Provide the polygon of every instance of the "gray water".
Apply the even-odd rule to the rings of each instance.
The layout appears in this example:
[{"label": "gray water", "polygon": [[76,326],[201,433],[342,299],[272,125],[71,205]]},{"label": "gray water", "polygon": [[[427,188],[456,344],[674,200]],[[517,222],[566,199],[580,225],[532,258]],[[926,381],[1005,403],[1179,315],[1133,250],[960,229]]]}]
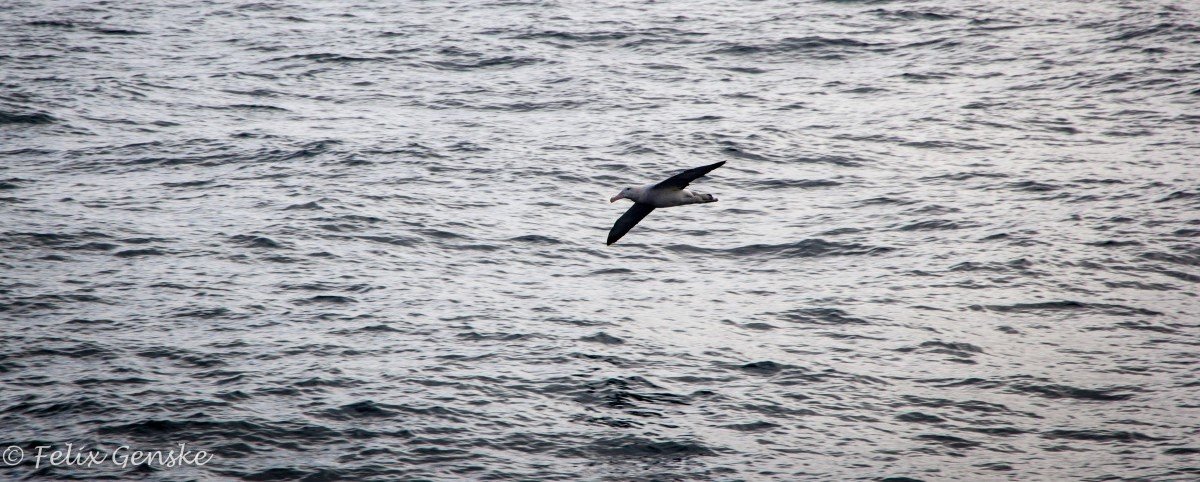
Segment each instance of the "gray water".
[{"label": "gray water", "polygon": [[[95,2],[14,0],[0,9],[0,446],[168,449],[181,442],[216,454],[206,466],[0,466],[3,479],[294,480],[1200,480],[1200,215],[1200,5],[1175,1],[425,2]],[[614,246],[603,240],[629,202],[607,203],[617,191],[722,159],[728,164],[692,185],[721,202],[658,210]]]}]

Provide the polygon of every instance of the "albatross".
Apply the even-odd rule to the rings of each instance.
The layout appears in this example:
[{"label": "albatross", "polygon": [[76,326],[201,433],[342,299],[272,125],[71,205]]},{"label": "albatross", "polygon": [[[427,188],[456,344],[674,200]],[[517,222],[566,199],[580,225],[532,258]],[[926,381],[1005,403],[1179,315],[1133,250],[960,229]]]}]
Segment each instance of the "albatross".
[{"label": "albatross", "polygon": [[717,202],[717,198],[710,194],[702,194],[685,189],[691,182],[705,175],[709,172],[723,165],[725,161],[686,170],[661,182],[638,187],[626,187],[610,199],[610,203],[623,199],[628,199],[634,202],[633,206],[624,213],[615,223],[608,235],[607,244],[611,245],[621,238],[652,211],[657,208],[671,207],[691,204]]}]

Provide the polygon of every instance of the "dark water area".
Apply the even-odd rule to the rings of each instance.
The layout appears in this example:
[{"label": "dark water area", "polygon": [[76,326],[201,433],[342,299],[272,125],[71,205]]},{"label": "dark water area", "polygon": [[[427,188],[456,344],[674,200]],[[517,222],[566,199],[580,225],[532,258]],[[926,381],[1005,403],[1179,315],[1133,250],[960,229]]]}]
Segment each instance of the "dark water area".
[{"label": "dark water area", "polygon": [[[216,455],[204,466],[0,466],[3,480],[995,480],[1181,481],[1200,479],[1200,9],[1184,1],[416,2],[93,2],[16,0],[0,7],[0,446],[167,449],[183,442]],[[613,247],[603,241],[627,205],[606,202],[618,190],[723,159],[728,163],[694,185],[721,202],[658,210]]]}]

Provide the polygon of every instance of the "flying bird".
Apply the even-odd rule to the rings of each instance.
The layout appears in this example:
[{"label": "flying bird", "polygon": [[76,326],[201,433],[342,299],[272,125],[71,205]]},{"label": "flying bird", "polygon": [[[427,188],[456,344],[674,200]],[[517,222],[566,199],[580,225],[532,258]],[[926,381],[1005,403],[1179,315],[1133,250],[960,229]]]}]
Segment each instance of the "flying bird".
[{"label": "flying bird", "polygon": [[610,203],[623,199],[633,200],[635,204],[616,221],[607,238],[607,245],[613,244],[627,233],[654,209],[691,204],[717,202],[717,198],[710,194],[703,194],[684,189],[693,181],[705,175],[709,172],[723,165],[725,161],[686,170],[661,182],[638,187],[627,187],[610,199]]}]

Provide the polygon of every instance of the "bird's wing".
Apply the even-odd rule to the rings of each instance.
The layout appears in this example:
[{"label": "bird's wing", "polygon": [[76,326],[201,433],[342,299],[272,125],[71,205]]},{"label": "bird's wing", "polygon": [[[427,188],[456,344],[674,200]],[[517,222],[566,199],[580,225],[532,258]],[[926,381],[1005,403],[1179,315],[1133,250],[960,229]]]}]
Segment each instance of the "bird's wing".
[{"label": "bird's wing", "polygon": [[656,208],[650,204],[636,203],[625,212],[615,223],[608,236],[606,244],[610,245],[614,243],[622,237],[651,212]]},{"label": "bird's wing", "polygon": [[690,184],[689,183],[703,176],[709,172],[725,164],[725,160],[717,163],[686,170],[667,179],[655,185],[653,189],[682,189]]}]

